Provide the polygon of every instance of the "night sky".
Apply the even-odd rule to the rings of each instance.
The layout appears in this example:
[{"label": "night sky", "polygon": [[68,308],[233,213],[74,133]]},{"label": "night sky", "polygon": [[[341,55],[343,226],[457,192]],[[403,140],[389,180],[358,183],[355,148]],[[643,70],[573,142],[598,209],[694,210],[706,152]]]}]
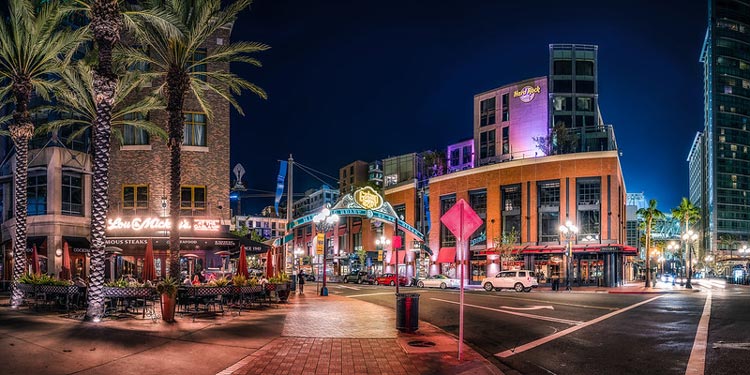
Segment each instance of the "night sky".
[{"label": "night sky", "polygon": [[[557,42],[599,45],[599,104],[605,123],[614,125],[628,192],[644,192],[647,198],[658,199],[660,210],[667,211],[688,195],[687,156],[696,132],[703,129],[702,65],[698,61],[705,33],[707,0],[518,1],[362,0],[255,0],[251,9],[242,13],[234,28],[232,38],[267,43],[273,48],[256,56],[265,64],[262,68],[233,65],[232,70],[268,91],[269,100],[261,100],[246,92],[239,100],[247,116],[232,115],[231,167],[241,162],[247,171],[243,179],[247,188],[273,192],[280,160],[292,154],[299,163],[336,177],[339,168],[355,160],[369,161],[429,149],[444,149],[449,144],[472,137],[472,103],[474,94],[532,77],[548,75],[548,44]],[[255,214],[274,201],[272,197],[243,199],[242,211]],[[295,169],[295,192],[320,186],[320,182]]]}]

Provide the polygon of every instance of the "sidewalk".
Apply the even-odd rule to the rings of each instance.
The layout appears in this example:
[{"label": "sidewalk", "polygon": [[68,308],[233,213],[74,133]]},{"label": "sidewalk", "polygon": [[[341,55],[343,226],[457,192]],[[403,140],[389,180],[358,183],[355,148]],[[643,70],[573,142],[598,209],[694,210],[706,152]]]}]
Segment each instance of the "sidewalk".
[{"label": "sidewalk", "polygon": [[[421,321],[419,332],[412,334],[399,333],[395,328],[395,310],[353,299],[339,296],[317,297],[313,291],[303,295],[292,295],[289,303],[258,310],[199,318],[194,323],[190,317],[178,318],[178,323],[170,325],[159,321],[132,319],[106,320],[98,324],[81,322],[58,313],[36,313],[26,309],[10,310],[7,296],[0,298],[0,347],[4,348],[3,374],[189,374],[503,374],[468,346],[463,344],[462,361],[457,360],[457,340],[435,327]],[[416,341],[431,347],[416,347],[408,344]]]},{"label": "sidewalk", "polygon": [[551,293],[598,293],[621,294],[661,294],[684,293],[695,293],[701,291],[701,287],[698,282],[694,282],[693,289],[688,289],[678,283],[675,286],[670,283],[656,282],[655,287],[645,287],[645,281],[633,282],[624,283],[622,286],[614,287],[579,286],[573,284],[570,291],[566,291],[563,284],[558,291],[553,291],[549,285],[544,285],[534,289],[534,292]]}]

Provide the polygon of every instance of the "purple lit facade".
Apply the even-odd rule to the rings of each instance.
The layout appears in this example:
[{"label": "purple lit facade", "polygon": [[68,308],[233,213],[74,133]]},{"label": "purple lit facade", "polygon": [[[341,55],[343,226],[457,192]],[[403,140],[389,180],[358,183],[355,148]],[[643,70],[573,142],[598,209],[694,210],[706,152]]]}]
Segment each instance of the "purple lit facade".
[{"label": "purple lit facade", "polygon": [[447,173],[449,173],[474,168],[474,139],[468,139],[448,146],[446,155],[447,161]]},{"label": "purple lit facade", "polygon": [[474,96],[474,133],[475,165],[480,166],[509,160],[540,156],[545,156],[537,147],[533,137],[546,137],[548,133],[548,100],[547,77],[538,77],[507,85]]}]

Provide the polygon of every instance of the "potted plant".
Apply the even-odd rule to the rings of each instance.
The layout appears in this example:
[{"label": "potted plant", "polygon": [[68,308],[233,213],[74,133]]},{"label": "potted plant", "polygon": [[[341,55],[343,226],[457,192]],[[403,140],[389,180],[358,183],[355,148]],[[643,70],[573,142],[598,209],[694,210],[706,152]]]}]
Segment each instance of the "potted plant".
[{"label": "potted plant", "polygon": [[169,322],[174,322],[174,318],[176,305],[176,300],[179,283],[177,279],[168,276],[158,283],[156,287],[157,291],[160,295],[160,303],[162,314],[162,320]]}]

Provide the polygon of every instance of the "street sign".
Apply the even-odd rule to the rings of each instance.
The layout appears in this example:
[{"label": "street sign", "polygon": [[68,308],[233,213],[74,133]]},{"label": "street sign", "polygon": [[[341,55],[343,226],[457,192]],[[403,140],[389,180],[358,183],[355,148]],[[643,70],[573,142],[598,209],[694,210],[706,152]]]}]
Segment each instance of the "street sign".
[{"label": "street sign", "polygon": [[317,236],[316,250],[316,254],[321,255],[325,254],[324,253],[325,233],[318,233]]},{"label": "street sign", "polygon": [[469,205],[464,199],[461,199],[440,218],[441,222],[456,236],[458,241],[466,241],[478,228],[482,226],[483,221]]}]

